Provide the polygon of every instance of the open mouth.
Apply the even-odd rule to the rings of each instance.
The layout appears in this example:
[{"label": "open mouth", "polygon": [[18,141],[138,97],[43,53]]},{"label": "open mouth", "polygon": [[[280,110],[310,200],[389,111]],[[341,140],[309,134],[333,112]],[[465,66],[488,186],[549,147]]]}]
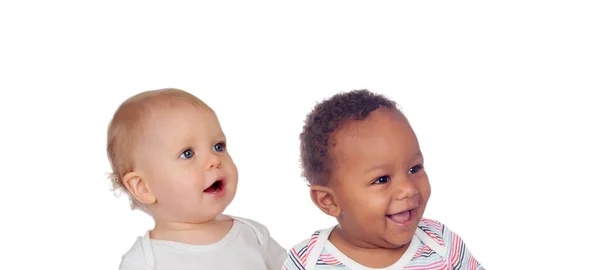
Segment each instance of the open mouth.
[{"label": "open mouth", "polygon": [[223,180],[216,180],[211,186],[204,190],[205,193],[211,193],[215,194],[221,192],[223,189],[224,185]]},{"label": "open mouth", "polygon": [[405,211],[393,214],[387,215],[386,214],[386,218],[395,223],[401,225],[405,225],[409,224],[412,220],[414,216],[414,209],[410,209]]}]

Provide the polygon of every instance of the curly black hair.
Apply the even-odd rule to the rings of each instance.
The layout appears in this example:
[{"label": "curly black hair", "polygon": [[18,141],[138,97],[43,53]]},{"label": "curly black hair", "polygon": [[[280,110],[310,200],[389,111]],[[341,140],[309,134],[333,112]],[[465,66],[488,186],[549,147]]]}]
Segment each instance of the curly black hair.
[{"label": "curly black hair", "polygon": [[329,148],[333,146],[330,138],[337,129],[344,123],[349,120],[364,120],[372,112],[381,107],[398,110],[395,102],[382,95],[373,93],[365,89],[339,93],[317,104],[310,113],[306,117],[303,129],[300,135],[300,144],[302,176],[308,181],[309,185],[327,185],[331,174],[332,158],[329,154]]}]

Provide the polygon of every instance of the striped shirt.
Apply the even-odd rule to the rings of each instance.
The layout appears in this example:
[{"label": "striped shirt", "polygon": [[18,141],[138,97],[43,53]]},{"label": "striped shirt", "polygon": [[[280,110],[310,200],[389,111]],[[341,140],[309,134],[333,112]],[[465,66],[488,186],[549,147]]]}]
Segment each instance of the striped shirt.
[{"label": "striped shirt", "polygon": [[[422,219],[405,254],[393,265],[383,268],[376,268],[380,270],[405,269],[422,270],[426,269],[481,270],[485,269],[472,255],[461,238],[440,222],[428,219]],[[363,266],[346,256],[327,240],[334,227],[324,230],[316,231],[311,237],[296,245],[288,252],[288,256],[281,270],[302,270],[325,269],[350,270],[370,270],[375,269]]]}]

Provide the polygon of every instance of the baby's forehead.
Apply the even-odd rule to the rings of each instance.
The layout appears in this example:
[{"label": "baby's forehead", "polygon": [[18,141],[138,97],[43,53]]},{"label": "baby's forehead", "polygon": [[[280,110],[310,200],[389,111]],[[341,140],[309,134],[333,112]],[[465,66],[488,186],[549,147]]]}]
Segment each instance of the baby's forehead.
[{"label": "baby's forehead", "polygon": [[395,111],[387,111],[380,110],[371,112],[367,118],[360,120],[348,119],[342,123],[338,129],[330,135],[337,140],[343,140],[348,139],[353,140],[362,139],[375,135],[380,135],[384,133],[399,136],[406,135],[406,133],[412,133],[412,127],[406,118],[402,113]]},{"label": "baby's forehead", "polygon": [[159,120],[165,118],[170,118],[182,114],[188,114],[192,113],[203,116],[212,116],[214,113],[212,109],[207,105],[199,101],[194,101],[183,99],[179,97],[163,97],[148,101],[144,104],[138,105],[143,108],[144,117],[141,117],[145,120]]},{"label": "baby's forehead", "polygon": [[213,110],[206,104],[198,99],[195,99],[178,96],[172,96],[164,95],[162,96],[156,96],[140,102],[139,106],[143,107],[150,111],[159,110],[166,112],[177,110],[182,108],[186,108],[188,109],[193,108],[206,110],[211,111]]},{"label": "baby's forehead", "polygon": [[214,133],[210,130],[219,129],[214,131],[221,132],[219,121],[214,112],[208,108],[186,103],[170,106],[161,106],[150,109],[144,120],[143,125],[144,134],[166,136],[167,134],[178,135],[184,135],[188,133]]},{"label": "baby's forehead", "polygon": [[356,155],[361,156],[370,154],[387,153],[393,152],[397,154],[418,152],[420,151],[418,141],[412,128],[404,116],[399,113],[396,115],[391,114],[385,115],[379,115],[375,114],[363,120],[353,120],[343,126],[330,137],[332,150],[331,152],[335,157],[350,155]]}]

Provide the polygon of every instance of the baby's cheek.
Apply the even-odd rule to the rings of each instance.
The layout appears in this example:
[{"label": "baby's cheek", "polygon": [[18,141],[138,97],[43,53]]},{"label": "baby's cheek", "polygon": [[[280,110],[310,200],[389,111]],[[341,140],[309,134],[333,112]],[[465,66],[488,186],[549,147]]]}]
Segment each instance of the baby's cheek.
[{"label": "baby's cheek", "polygon": [[423,194],[423,197],[428,198],[430,197],[431,193],[431,186],[429,182],[428,178],[425,178],[418,182],[418,184],[417,188],[418,188],[420,193]]},{"label": "baby's cheek", "polygon": [[183,197],[189,196],[193,194],[197,194],[197,193],[202,191],[202,187],[206,184],[203,178],[199,177],[193,177],[183,175],[172,178],[169,184],[170,188],[168,189],[171,190],[173,194]]},{"label": "baby's cheek", "polygon": [[362,218],[368,220],[368,222],[372,222],[374,217],[375,218],[384,216],[388,208],[389,204],[388,200],[384,198],[373,196],[364,197],[356,201],[355,207],[355,211],[357,211],[361,213]]}]

